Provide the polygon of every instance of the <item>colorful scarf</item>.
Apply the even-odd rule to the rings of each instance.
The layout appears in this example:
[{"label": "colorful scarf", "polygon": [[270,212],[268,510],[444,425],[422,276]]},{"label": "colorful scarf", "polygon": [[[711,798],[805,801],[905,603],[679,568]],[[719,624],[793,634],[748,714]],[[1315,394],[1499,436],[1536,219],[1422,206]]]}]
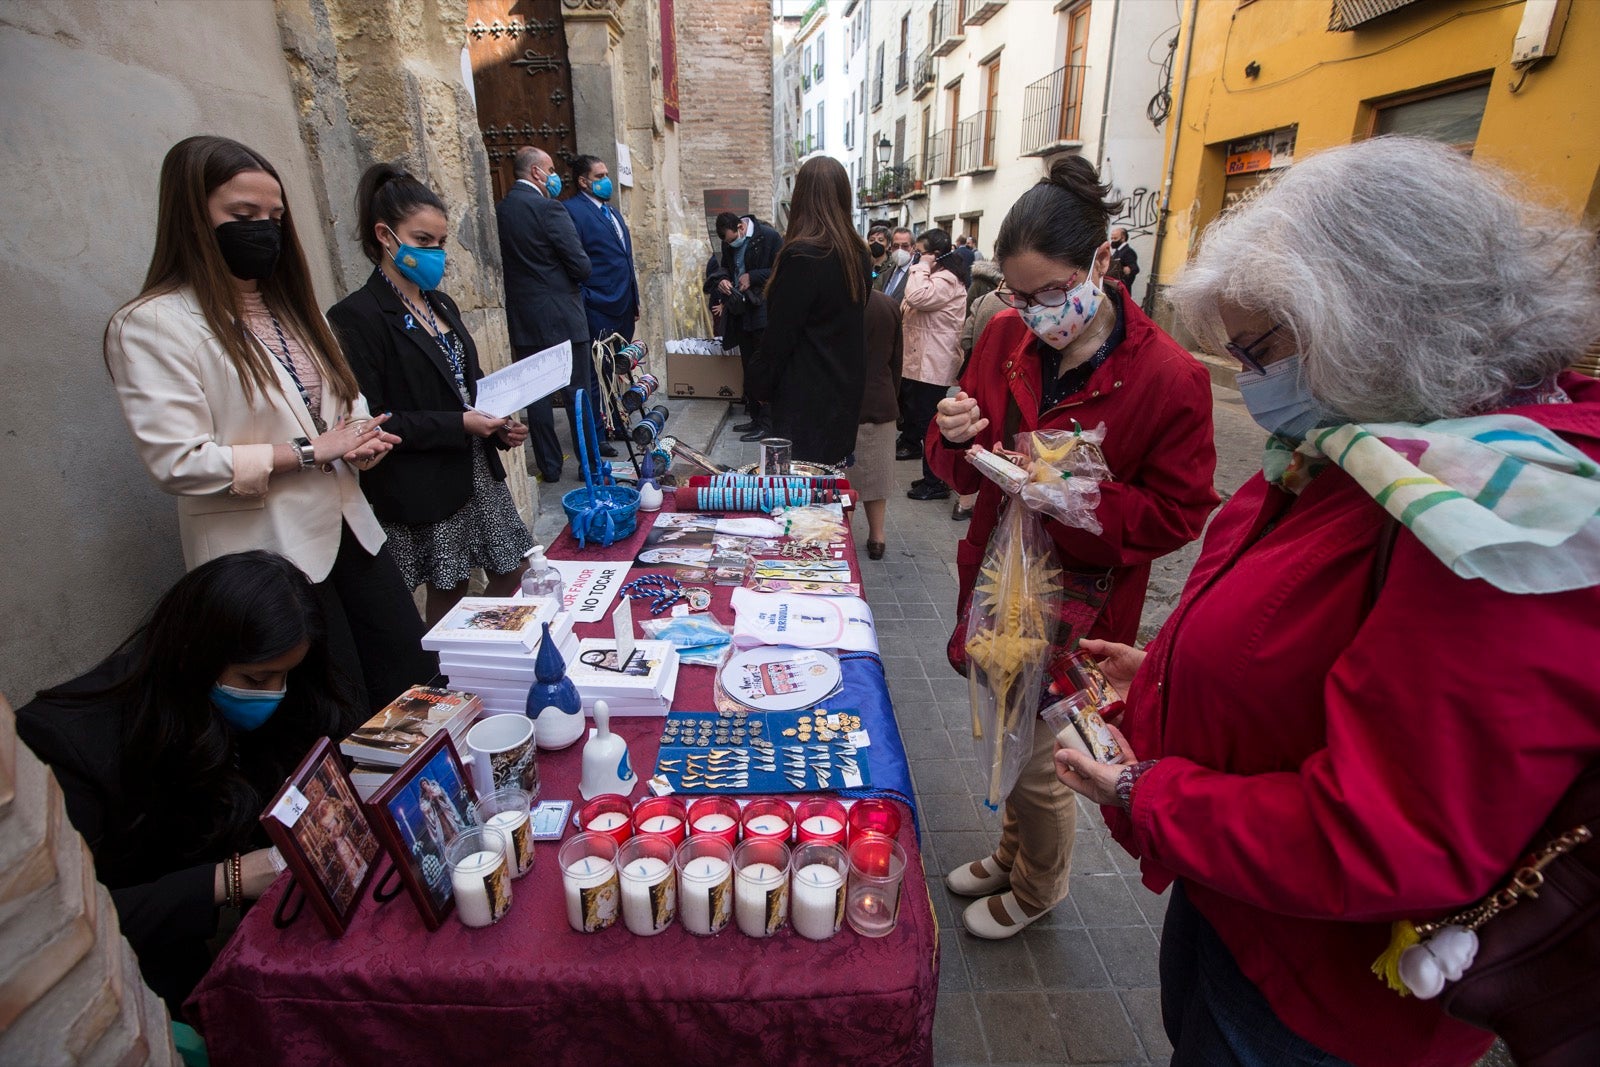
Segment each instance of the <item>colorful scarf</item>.
[{"label": "colorful scarf", "polygon": [[1416,424],[1350,424],[1314,429],[1298,447],[1270,437],[1262,467],[1267,480],[1297,494],[1329,462],[1341,468],[1453,572],[1464,578],[1480,578],[1510,593],[1551,593],[1600,585],[1600,466],[1551,431],[1526,417],[1500,414]]}]

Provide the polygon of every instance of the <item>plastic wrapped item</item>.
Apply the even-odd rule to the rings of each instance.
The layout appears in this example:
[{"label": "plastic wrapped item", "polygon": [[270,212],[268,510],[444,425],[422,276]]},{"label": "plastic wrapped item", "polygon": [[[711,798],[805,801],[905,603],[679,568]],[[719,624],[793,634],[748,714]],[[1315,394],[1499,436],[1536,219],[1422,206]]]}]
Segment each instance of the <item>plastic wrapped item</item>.
[{"label": "plastic wrapped item", "polygon": [[1103,422],[1093,430],[1048,430],[1017,434],[1017,450],[1028,456],[1032,463],[1027,483],[1019,491],[1020,498],[1028,508],[1051,517],[1065,525],[1099,534],[1103,530],[1094,512],[1100,501],[1100,484],[1112,478],[1100,447],[1107,434]]},{"label": "plastic wrapped item", "polygon": [[1008,453],[989,451],[980,444],[975,444],[966,451],[966,459],[984,476],[998,485],[1007,494],[1019,493],[1029,480],[1028,472],[1007,457]]},{"label": "plastic wrapped item", "polygon": [[726,627],[704,614],[693,614],[686,616],[657,618],[644,621],[639,624],[647,638],[671,642],[677,651],[680,664],[717,666],[732,647],[732,634]]},{"label": "plastic wrapped item", "polygon": [[774,517],[783,523],[785,534],[793,540],[808,543],[833,543],[845,540],[847,531],[842,508],[838,503],[788,507],[775,512]]},{"label": "plastic wrapped item", "polygon": [[1076,691],[1041,711],[1041,716],[1062,745],[1089,755],[1098,762],[1105,764],[1120,763],[1124,754],[1097,709],[1097,696],[1086,691]]},{"label": "plastic wrapped item", "polygon": [[1052,642],[1058,625],[1057,601],[1061,587],[1061,574],[1051,542],[1037,514],[1009,499],[988,544],[966,617],[969,695],[973,713],[973,728],[988,775],[987,804],[994,810],[1009,793],[1032,749],[1038,695],[1045,683]]}]

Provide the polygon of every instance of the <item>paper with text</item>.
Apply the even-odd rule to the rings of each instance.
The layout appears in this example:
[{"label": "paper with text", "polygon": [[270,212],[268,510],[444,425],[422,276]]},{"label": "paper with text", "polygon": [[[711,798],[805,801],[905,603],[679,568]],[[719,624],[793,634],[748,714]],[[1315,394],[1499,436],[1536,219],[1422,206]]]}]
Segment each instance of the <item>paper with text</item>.
[{"label": "paper with text", "polygon": [[495,418],[506,418],[567,385],[571,378],[572,364],[571,341],[563,342],[512,363],[508,367],[485,376],[477,383],[475,409]]}]

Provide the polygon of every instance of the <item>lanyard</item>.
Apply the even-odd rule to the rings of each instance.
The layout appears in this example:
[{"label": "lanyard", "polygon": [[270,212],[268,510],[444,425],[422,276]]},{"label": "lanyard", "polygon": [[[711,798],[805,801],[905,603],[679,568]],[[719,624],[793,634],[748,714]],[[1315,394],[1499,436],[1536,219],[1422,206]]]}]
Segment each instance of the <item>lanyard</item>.
[{"label": "lanyard", "polygon": [[447,343],[425,295],[423,301],[425,310],[417,308],[398,288],[388,276],[380,271],[385,281],[400,300],[416,315],[426,319],[433,331],[433,338],[444,353],[451,367],[455,381],[464,395],[468,395],[463,371],[463,350],[460,346],[460,340],[452,335],[452,343]]},{"label": "lanyard", "polygon": [[263,344],[291,377],[304,404],[319,434],[327,431],[327,424],[313,409],[310,397],[293,363],[285,334],[277,317],[269,306],[267,312],[273,326],[278,342],[279,348],[275,349],[270,345]]}]

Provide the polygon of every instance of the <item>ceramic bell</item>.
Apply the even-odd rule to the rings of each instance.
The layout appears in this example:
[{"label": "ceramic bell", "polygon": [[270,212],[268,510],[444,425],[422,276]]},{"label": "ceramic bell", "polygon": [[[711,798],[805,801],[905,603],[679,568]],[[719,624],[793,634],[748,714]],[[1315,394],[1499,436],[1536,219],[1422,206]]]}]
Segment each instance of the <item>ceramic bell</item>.
[{"label": "ceramic bell", "polygon": [[639,780],[630,765],[626,741],[609,730],[609,708],[605,701],[595,701],[593,713],[596,726],[584,748],[580,792],[586,801],[602,794],[613,793],[623,796],[629,795]]},{"label": "ceramic bell", "polygon": [[585,723],[580,696],[574,683],[566,675],[566,664],[550,633],[550,627],[546,622],[535,663],[536,681],[529,691],[525,711],[536,724],[535,741],[538,748],[552,750],[566,748],[583,736]]}]

